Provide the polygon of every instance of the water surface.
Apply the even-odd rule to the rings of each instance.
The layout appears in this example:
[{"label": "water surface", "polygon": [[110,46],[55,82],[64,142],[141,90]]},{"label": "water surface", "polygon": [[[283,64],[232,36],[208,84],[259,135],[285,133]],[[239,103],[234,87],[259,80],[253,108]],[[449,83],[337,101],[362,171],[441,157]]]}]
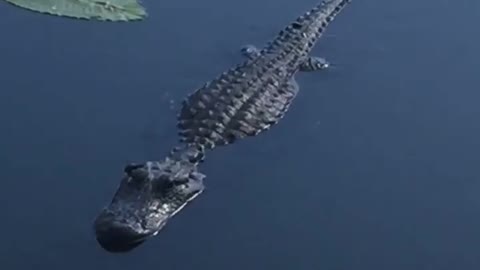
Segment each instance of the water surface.
[{"label": "water surface", "polygon": [[127,162],[162,158],[176,142],[175,117],[179,102],[197,87],[241,60],[238,49],[247,42],[262,46],[291,20],[316,4],[316,0],[173,1],[144,1],[150,15],[145,22],[120,24],[77,21],[35,14],[0,2],[0,124],[0,166],[2,181],[0,268],[16,270],[45,268],[53,270],[134,269],[245,269],[426,270],[479,270],[480,188],[478,162],[480,127],[478,33],[480,2],[472,0],[382,1],[355,1],[338,16],[313,52],[326,58],[336,67],[325,73],[300,74],[298,78],[302,90],[286,117],[269,132],[210,153],[201,170],[207,174],[207,190],[182,212],[156,237],[131,253],[119,255],[106,253],[96,243],[90,226],[98,210],[110,200]]}]

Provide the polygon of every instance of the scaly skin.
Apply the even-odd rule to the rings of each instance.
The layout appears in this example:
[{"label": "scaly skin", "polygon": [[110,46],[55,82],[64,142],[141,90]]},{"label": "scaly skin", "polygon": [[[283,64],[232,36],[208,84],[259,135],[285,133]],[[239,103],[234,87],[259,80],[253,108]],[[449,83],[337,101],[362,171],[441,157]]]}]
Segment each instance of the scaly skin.
[{"label": "scaly skin", "polygon": [[[190,143],[200,143],[208,148],[212,148],[217,145],[229,144],[238,139],[255,135],[269,128],[280,120],[288,109],[299,90],[294,78],[295,73],[301,69],[308,70],[315,70],[315,66],[311,64],[314,60],[308,56],[316,42],[320,38],[327,26],[333,19],[350,0],[329,0],[315,7],[311,10],[298,18],[281,31],[274,40],[258,52],[250,51],[248,59],[243,63],[228,70],[193,93],[185,101],[178,117],[180,131],[183,141]],[[323,69],[321,65],[317,69]]]},{"label": "scaly skin", "polygon": [[243,138],[256,135],[268,129],[283,117],[299,90],[294,75],[299,71],[310,71],[321,70],[328,67],[328,62],[322,58],[308,56],[313,47],[331,21],[351,0],[326,0],[291,23],[261,50],[251,47],[243,52],[246,57],[244,62],[226,71],[194,92],[185,100],[178,116],[178,126],[182,145],[173,149],[165,160],[127,165],[124,170],[125,174],[110,204],[101,211],[94,221],[94,228],[98,242],[106,250],[113,252],[125,252],[133,249],[160,231],[168,221],[173,216],[204,190],[203,180],[205,176],[197,171],[198,164],[203,161],[206,150],[210,150],[219,145],[226,145]]}]

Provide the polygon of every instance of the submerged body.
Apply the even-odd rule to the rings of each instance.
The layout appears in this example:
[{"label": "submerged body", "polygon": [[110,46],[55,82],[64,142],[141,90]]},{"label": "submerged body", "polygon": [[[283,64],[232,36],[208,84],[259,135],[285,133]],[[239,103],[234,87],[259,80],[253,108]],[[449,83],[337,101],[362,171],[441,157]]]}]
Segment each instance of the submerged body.
[{"label": "submerged body", "polygon": [[98,242],[105,249],[112,252],[119,252],[131,250],[160,231],[169,219],[204,190],[203,180],[205,176],[197,171],[198,164],[203,160],[205,151],[220,145],[226,145],[243,138],[259,134],[278,122],[288,109],[300,89],[293,76],[299,71],[310,71],[321,70],[328,67],[328,62],[322,58],[308,56],[311,50],[324,31],[326,27],[350,0],[327,0],[298,18],[279,33],[276,38],[260,50],[252,46],[245,47],[242,51],[247,59],[241,64],[228,70],[187,97],[178,116],[178,128],[183,145],[174,149],[164,161],[130,165],[125,168],[125,175],[111,202],[97,217],[94,225]]}]

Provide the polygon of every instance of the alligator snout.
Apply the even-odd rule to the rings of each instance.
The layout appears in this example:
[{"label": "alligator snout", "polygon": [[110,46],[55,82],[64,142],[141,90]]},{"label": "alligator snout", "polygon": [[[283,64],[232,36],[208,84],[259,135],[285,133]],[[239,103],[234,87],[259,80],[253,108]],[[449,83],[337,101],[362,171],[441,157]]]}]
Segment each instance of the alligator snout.
[{"label": "alligator snout", "polygon": [[112,221],[108,222],[100,221],[95,223],[95,228],[94,226],[97,241],[101,247],[107,251],[115,253],[127,252],[135,248],[144,242],[151,234],[143,234],[136,231],[130,227],[124,224],[119,223]]}]

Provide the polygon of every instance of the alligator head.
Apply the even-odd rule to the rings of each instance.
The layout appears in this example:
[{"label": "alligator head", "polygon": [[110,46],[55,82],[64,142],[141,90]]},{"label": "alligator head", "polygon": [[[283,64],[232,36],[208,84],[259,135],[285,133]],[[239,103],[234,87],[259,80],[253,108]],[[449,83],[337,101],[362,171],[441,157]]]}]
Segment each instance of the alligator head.
[{"label": "alligator head", "polygon": [[101,247],[110,252],[124,252],[132,250],[149,238],[157,234],[165,225],[170,218],[204,190],[203,180],[205,176],[197,171],[196,165],[185,161],[178,161],[168,158],[163,162],[149,162],[139,165],[129,165],[125,167],[125,174],[110,204],[102,210],[95,220],[94,227],[96,238]]}]

